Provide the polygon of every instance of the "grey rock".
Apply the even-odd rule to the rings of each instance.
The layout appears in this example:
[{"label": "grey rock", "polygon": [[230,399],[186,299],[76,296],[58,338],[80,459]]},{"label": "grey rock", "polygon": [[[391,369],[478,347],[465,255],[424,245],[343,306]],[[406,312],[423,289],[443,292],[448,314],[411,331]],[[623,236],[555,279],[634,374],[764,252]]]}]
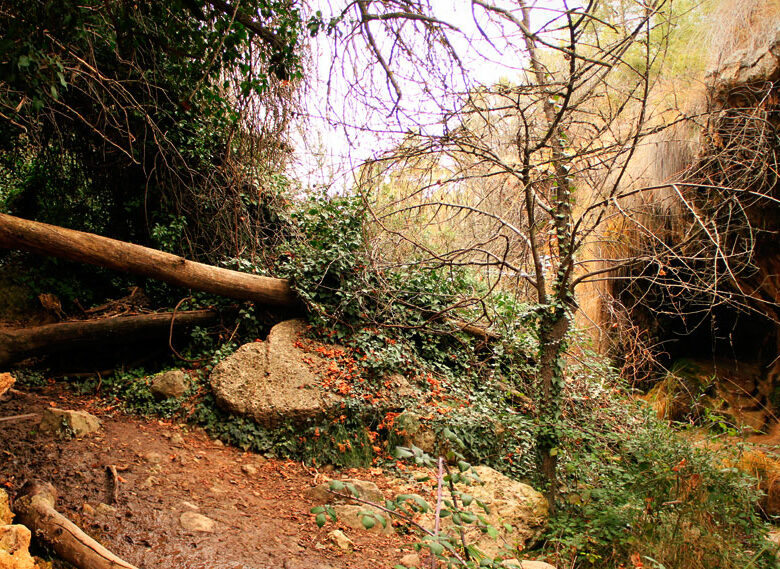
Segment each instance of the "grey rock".
[{"label": "grey rock", "polygon": [[[350,483],[355,489],[357,493],[357,497],[367,501],[377,503],[381,505],[384,504],[384,496],[378,486],[372,482],[355,479],[346,479],[339,482]],[[319,504],[334,503],[352,503],[349,499],[335,495],[330,492],[330,480],[316,486],[309,488],[304,491],[305,496],[313,502]],[[345,494],[351,493],[346,488],[339,492]]]},{"label": "grey rock", "polygon": [[180,514],[180,524],[185,530],[189,531],[209,533],[213,533],[216,528],[216,522],[204,515],[192,511],[188,511]]},{"label": "grey rock", "polygon": [[307,327],[303,320],[290,320],[274,325],[265,342],[247,343],[214,368],[209,379],[218,404],[230,412],[251,417],[264,426],[273,426],[283,420],[303,421],[321,414],[340,402],[341,398],[322,390],[320,379],[314,370],[326,362],[316,354],[305,351],[296,345]]},{"label": "grey rock", "polygon": [[90,413],[83,411],[64,410],[55,408],[49,408],[44,411],[39,427],[42,432],[54,433],[61,437],[66,436],[82,437],[100,430],[101,424],[99,419]]},{"label": "grey rock", "polygon": [[155,397],[159,399],[178,398],[182,397],[191,387],[191,381],[188,375],[180,370],[171,370],[157,375],[152,378],[150,386],[150,390]]}]

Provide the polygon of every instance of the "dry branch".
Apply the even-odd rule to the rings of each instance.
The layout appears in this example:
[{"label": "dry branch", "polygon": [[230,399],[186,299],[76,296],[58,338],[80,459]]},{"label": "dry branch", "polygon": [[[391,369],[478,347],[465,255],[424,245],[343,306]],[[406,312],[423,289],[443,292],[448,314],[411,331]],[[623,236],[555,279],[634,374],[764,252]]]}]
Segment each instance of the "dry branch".
[{"label": "dry branch", "polygon": [[55,509],[56,491],[51,484],[38,481],[28,482],[23,488],[21,496],[16,499],[14,509],[20,523],[28,527],[36,537],[44,541],[62,559],[81,569],[136,569],[136,567],[116,556],[85,533],[78,527]]},{"label": "dry branch", "polygon": [[13,422],[32,419],[35,418],[40,417],[40,413],[26,413],[28,414],[23,414],[5,417],[0,417],[0,423],[9,422]]}]

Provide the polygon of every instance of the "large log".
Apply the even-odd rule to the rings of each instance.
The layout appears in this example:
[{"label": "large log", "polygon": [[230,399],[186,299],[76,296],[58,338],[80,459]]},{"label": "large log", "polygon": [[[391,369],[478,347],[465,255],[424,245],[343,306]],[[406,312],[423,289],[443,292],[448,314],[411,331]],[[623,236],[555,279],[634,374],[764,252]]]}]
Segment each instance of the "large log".
[{"label": "large log", "polygon": [[153,278],[179,286],[212,293],[231,298],[246,300],[282,307],[297,305],[297,299],[286,280],[244,273],[191,261],[179,256],[142,246],[83,232],[0,214],[0,247],[19,249],[43,255],[48,255]]},{"label": "large log", "polygon": [[213,310],[198,310],[184,312],[130,315],[82,321],[71,321],[26,328],[0,329],[0,367],[32,356],[62,352],[83,348],[93,348],[123,341],[129,337],[153,339],[168,339],[172,323],[176,330],[210,324],[219,320],[220,313]]},{"label": "large log", "polygon": [[52,484],[35,481],[25,485],[22,490],[22,495],[15,500],[14,507],[19,522],[28,527],[37,538],[43,541],[62,559],[81,569],[137,569],[135,566],[121,559],[101,545],[55,509],[56,492]]},{"label": "large log", "polygon": [[[287,280],[248,274],[191,261],[179,256],[146,247],[88,233],[23,219],[0,213],[0,247],[19,249],[43,255],[48,255],[153,278],[179,286],[212,293],[236,299],[249,300],[278,307],[297,307],[299,303]],[[475,337],[488,341],[497,339],[498,335],[480,327],[454,319],[446,319],[457,329]],[[436,316],[434,320],[447,318]]]}]

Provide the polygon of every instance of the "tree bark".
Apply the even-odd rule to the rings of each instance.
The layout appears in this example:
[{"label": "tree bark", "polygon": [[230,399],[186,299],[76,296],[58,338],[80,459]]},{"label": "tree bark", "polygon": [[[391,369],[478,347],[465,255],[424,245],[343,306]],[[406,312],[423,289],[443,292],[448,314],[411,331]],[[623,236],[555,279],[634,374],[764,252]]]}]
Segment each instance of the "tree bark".
[{"label": "tree bark", "polygon": [[294,307],[298,302],[287,280],[249,274],[190,261],[182,257],[157,250],[96,235],[0,214],[0,247],[19,249],[39,254],[53,256],[153,278],[175,285],[216,294],[227,297],[283,307]]},{"label": "tree bark", "polygon": [[25,485],[22,495],[15,500],[14,508],[19,522],[28,527],[35,536],[48,544],[59,557],[81,569],[138,569],[133,565],[126,562],[112,553],[101,545],[55,509],[56,491],[51,484],[35,481]]},{"label": "tree bark", "polygon": [[540,432],[537,436],[537,446],[541,461],[541,469],[548,484],[546,495],[551,516],[556,510],[558,491],[558,477],[557,473],[560,417],[562,378],[562,362],[565,349],[564,342],[570,326],[570,321],[567,315],[562,312],[541,318],[540,346],[538,354],[538,376],[542,390],[540,404]]},{"label": "tree bark", "polygon": [[36,355],[56,353],[80,348],[100,346],[121,341],[129,337],[138,337],[167,339],[173,324],[176,330],[213,323],[219,319],[220,313],[213,310],[194,311],[171,313],[145,314],[123,316],[93,320],[64,322],[27,328],[9,329],[0,329],[0,367]]}]

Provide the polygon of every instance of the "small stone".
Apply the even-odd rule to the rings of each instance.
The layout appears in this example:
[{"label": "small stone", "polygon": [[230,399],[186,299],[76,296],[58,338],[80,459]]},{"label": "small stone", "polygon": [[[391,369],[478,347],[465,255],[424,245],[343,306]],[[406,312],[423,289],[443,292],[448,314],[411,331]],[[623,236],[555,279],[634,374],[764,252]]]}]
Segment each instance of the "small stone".
[{"label": "small stone", "polygon": [[415,553],[411,553],[404,556],[400,559],[400,564],[406,567],[413,568],[417,568],[421,566],[421,560],[419,555]]},{"label": "small stone", "polygon": [[244,473],[250,476],[252,476],[256,475],[258,471],[256,467],[250,464],[242,464],[241,469]]},{"label": "small stone", "polygon": [[11,524],[14,516],[10,508],[10,501],[8,495],[4,489],[0,489],[0,525],[7,525]]},{"label": "small stone", "polygon": [[520,564],[521,569],[556,569],[556,567],[548,563],[540,561],[530,560],[523,560]]},{"label": "small stone", "polygon": [[144,490],[150,488],[158,483],[157,478],[154,476],[149,476],[142,482],[141,486]]},{"label": "small stone", "polygon": [[215,439],[213,442],[214,445],[218,447],[224,447],[224,443],[219,439]]},{"label": "small stone", "polygon": [[181,504],[184,508],[186,508],[190,510],[200,510],[199,506],[188,501],[182,501]]},{"label": "small stone", "polygon": [[[371,482],[354,479],[346,479],[339,482],[351,484],[356,490],[358,498],[371,502],[380,504],[384,504],[384,495],[375,483]],[[314,487],[306,489],[304,493],[308,498],[317,503],[350,503],[349,499],[340,497],[330,493],[330,480]],[[338,492],[345,494],[350,494],[350,491],[345,488]]]},{"label": "small stone", "polygon": [[61,437],[67,436],[80,437],[93,433],[99,430],[101,425],[100,420],[92,414],[82,411],[65,410],[54,408],[49,408],[44,411],[39,427],[42,432],[48,432],[55,433]]},{"label": "small stone", "polygon": [[331,542],[335,544],[338,548],[344,551],[350,551],[355,544],[340,530],[334,530],[329,532],[328,536]]},{"label": "small stone", "polygon": [[191,381],[188,375],[180,370],[170,370],[170,371],[154,376],[151,381],[150,388],[151,393],[158,399],[180,398],[191,388]]},{"label": "small stone", "polygon": [[327,549],[327,547],[326,545],[319,542],[317,542],[314,546],[315,549],[319,550],[323,550]]},{"label": "small stone", "polygon": [[82,514],[89,517],[93,517],[95,514],[95,508],[93,508],[90,504],[86,503],[84,503],[81,508]]},{"label": "small stone", "polygon": [[175,433],[173,434],[172,434],[169,440],[170,440],[171,444],[178,445],[184,444],[185,442],[184,438],[183,437],[180,433]]},{"label": "small stone", "polygon": [[[361,505],[352,505],[338,504],[333,506],[335,512],[339,521],[340,522],[352,529],[379,533],[385,535],[390,535],[396,533],[387,514],[369,506]],[[387,523],[383,526],[374,516],[368,516],[376,523],[370,528],[366,528],[363,524],[364,513],[369,511],[383,517]]]},{"label": "small stone", "polygon": [[101,503],[96,506],[94,510],[96,514],[103,516],[112,516],[116,515],[116,508],[105,503]]},{"label": "small stone", "polygon": [[162,454],[154,451],[150,451],[143,455],[144,460],[151,464],[160,464],[163,460]]},{"label": "small stone", "polygon": [[189,511],[181,514],[180,521],[181,526],[186,530],[191,531],[213,533],[216,527],[216,522],[204,515]]},{"label": "small stone", "polygon": [[29,553],[29,547],[31,539],[31,533],[29,529],[22,525],[5,525],[0,527],[0,567],[4,568],[19,569],[35,569],[35,564],[33,559]]}]

